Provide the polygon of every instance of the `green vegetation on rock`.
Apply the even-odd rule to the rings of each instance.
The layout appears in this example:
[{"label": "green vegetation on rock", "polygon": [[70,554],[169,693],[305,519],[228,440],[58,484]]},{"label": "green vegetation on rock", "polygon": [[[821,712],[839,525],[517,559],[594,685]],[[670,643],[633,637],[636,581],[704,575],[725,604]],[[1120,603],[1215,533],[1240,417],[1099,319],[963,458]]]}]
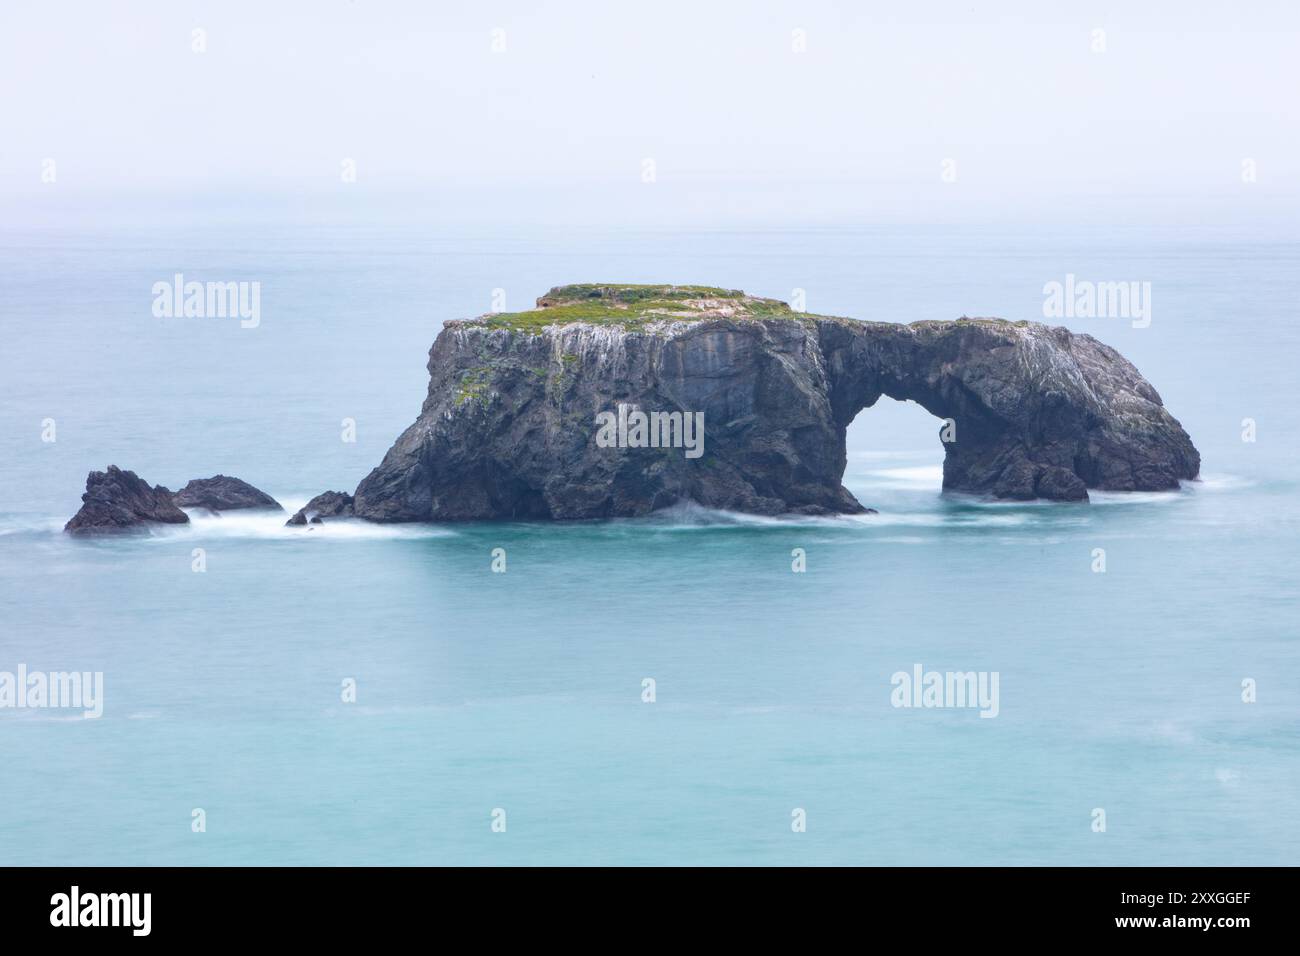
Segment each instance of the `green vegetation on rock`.
[{"label": "green vegetation on rock", "polygon": [[461,377],[456,396],[456,404],[461,405],[471,401],[476,401],[481,407],[487,407],[490,403],[490,384],[493,374],[493,369],[489,366],[480,366],[466,371]]},{"label": "green vegetation on rock", "polygon": [[520,312],[487,314],[474,321],[488,327],[535,332],[552,325],[583,323],[639,330],[656,321],[698,321],[721,318],[739,319],[806,318],[782,301],[749,296],[741,291],[708,286],[684,285],[579,284],[555,288],[540,298],[536,309]]}]

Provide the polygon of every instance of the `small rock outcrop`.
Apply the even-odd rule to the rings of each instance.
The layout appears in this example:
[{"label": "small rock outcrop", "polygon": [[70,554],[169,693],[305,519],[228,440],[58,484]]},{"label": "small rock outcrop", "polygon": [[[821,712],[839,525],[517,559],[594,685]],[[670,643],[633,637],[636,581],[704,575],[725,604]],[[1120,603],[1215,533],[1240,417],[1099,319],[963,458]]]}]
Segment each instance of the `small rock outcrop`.
[{"label": "small rock outcrop", "polygon": [[183,508],[205,508],[216,512],[245,509],[270,509],[284,511],[283,507],[267,494],[240,479],[222,475],[217,475],[211,478],[192,480],[172,496],[176,505]]},{"label": "small rock outcrop", "polygon": [[286,526],[300,526],[309,524],[321,524],[327,518],[345,518],[353,516],[354,497],[344,492],[328,491],[314,497],[286,522]]},{"label": "small rock outcrop", "polygon": [[[1010,499],[1087,500],[1088,489],[1165,490],[1199,474],[1199,454],[1152,386],[1119,353],[1090,336],[1036,323],[981,318],[899,324],[810,315],[734,290],[693,286],[582,285],[552,289],[533,311],[448,322],[429,352],[430,385],[421,413],[355,491],[354,515],[383,522],[520,518],[567,519],[641,515],[681,501],[758,514],[834,514],[866,511],[840,483],[846,464],[845,429],[858,413],[883,397],[915,401],[943,421],[944,489]],[[683,447],[683,426],[702,423],[699,448]],[[645,431],[636,415],[660,416]],[[617,422],[602,435],[601,416]]]},{"label": "small rock outcrop", "polygon": [[132,472],[110,465],[106,471],[91,471],[87,478],[82,507],[66,524],[64,531],[75,534],[91,534],[138,530],[150,524],[186,524],[190,518],[175,505],[171,492],[163,486],[151,486]]}]

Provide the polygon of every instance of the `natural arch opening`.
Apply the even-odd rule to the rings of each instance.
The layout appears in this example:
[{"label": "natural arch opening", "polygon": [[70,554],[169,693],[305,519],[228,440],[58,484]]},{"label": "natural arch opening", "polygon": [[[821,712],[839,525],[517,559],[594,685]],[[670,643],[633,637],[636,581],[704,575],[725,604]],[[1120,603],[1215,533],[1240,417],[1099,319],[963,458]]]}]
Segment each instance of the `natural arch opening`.
[{"label": "natural arch opening", "polygon": [[883,395],[875,404],[860,411],[846,428],[846,448],[847,460],[843,484],[860,501],[875,508],[875,502],[890,498],[936,497],[942,492],[944,449],[939,437],[943,421],[912,400],[895,400]]}]

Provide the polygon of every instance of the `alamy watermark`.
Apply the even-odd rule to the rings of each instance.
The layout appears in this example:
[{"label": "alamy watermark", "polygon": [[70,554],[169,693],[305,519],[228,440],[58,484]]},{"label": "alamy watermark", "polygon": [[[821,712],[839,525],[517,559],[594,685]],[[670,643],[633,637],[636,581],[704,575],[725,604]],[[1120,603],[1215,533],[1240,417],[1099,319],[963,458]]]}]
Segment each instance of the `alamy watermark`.
[{"label": "alamy watermark", "polygon": [[260,281],[186,281],[183,274],[177,272],[171,281],[157,281],[152,286],[153,301],[152,312],[156,318],[239,318],[241,328],[256,328],[260,323]]},{"label": "alamy watermark", "polygon": [[600,412],[594,417],[597,427],[596,444],[602,448],[683,448],[687,459],[699,459],[704,453],[704,412],[643,412],[633,404],[619,403],[617,413],[609,411]]},{"label": "alamy watermark", "polygon": [[996,718],[1000,712],[999,693],[1000,673],[983,671],[953,672],[925,671],[920,663],[915,663],[911,672],[897,671],[891,677],[891,705],[896,708],[979,708],[981,718]]},{"label": "alamy watermark", "polygon": [[151,929],[151,893],[104,893],[82,892],[78,885],[72,885],[68,893],[56,893],[50,898],[51,910],[49,921],[52,927],[129,927],[135,937],[149,936]]},{"label": "alamy watermark", "polygon": [[85,719],[97,719],[103,715],[103,692],[104,676],[102,672],[54,672],[28,671],[26,664],[20,663],[16,672],[0,671],[0,709],[81,709]]},{"label": "alamy watermark", "polygon": [[1042,313],[1045,318],[1114,318],[1131,319],[1133,328],[1146,328],[1151,324],[1152,314],[1151,281],[1125,281],[1096,282],[1078,279],[1071,273],[1065,276],[1064,282],[1053,280],[1043,286],[1044,299]]}]

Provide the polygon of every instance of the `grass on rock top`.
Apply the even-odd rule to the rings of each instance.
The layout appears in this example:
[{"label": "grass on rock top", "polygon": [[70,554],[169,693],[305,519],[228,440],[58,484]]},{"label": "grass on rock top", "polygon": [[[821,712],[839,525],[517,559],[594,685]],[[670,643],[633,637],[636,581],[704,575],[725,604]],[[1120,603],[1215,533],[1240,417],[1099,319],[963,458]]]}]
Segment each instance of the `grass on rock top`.
[{"label": "grass on rock top", "polygon": [[521,312],[488,314],[476,321],[489,327],[536,331],[550,325],[577,323],[636,328],[661,320],[693,321],[721,317],[730,311],[733,318],[803,318],[785,303],[776,300],[751,297],[741,291],[705,286],[582,284],[555,288],[538,300],[539,308]]},{"label": "grass on rock top", "polygon": [[[478,325],[537,333],[547,326],[581,323],[638,330],[658,321],[703,321],[716,318],[747,319],[785,319],[796,321],[816,319],[852,322],[856,320],[799,312],[779,300],[749,296],[740,290],[693,285],[577,284],[553,288],[538,300],[538,308],[526,311],[487,314],[471,321]],[[990,328],[1027,327],[1034,323],[993,318],[969,318],[964,316],[955,323],[982,325]],[[913,327],[943,331],[955,324],[950,320],[924,320],[912,323]]]},{"label": "grass on rock top", "polygon": [[573,302],[596,299],[621,304],[631,304],[653,300],[725,299],[744,299],[747,295],[741,290],[731,290],[715,287],[696,285],[622,284],[573,284],[554,288],[541,298],[542,302]]}]

